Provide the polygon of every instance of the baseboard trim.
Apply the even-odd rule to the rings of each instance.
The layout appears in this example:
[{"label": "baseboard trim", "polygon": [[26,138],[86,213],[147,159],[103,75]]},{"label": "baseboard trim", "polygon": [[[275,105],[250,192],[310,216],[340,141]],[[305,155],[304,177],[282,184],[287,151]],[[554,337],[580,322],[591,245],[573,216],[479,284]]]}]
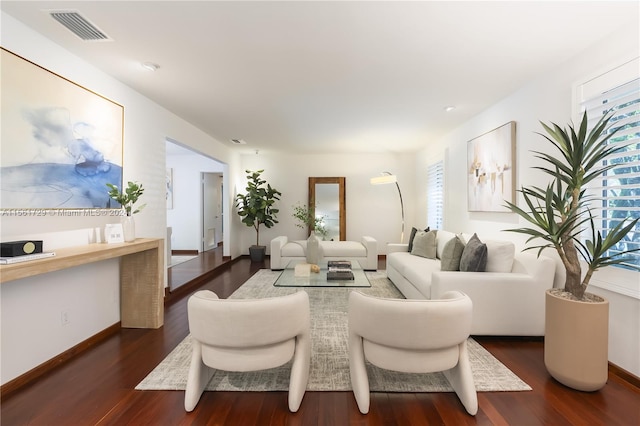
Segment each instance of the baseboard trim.
[{"label": "baseboard trim", "polygon": [[212,279],[223,271],[228,269],[233,264],[239,260],[242,256],[236,258],[232,260],[230,256],[226,257],[223,257],[224,263],[184,284],[172,291],[167,287],[165,287],[165,295],[164,302],[165,306],[169,305],[180,299],[185,295],[195,290]]},{"label": "baseboard trim", "polygon": [[609,363],[609,373],[615,375],[619,377],[623,380],[636,388],[640,388],[640,377],[636,376],[633,374],[610,362]]},{"label": "baseboard trim", "polygon": [[200,251],[196,250],[171,250],[171,254],[174,255],[178,256],[181,255],[198,255]]},{"label": "baseboard trim", "polygon": [[6,383],[0,387],[0,401],[2,401],[14,392],[25,386],[70,360],[77,355],[84,352],[114,334],[119,333],[122,323],[118,322],[94,335],[51,359],[41,364],[29,371]]}]

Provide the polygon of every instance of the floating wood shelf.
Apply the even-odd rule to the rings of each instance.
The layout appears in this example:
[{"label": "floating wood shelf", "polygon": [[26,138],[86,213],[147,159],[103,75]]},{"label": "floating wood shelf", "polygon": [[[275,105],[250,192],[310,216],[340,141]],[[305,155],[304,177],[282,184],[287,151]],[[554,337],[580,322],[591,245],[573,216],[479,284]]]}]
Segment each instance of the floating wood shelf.
[{"label": "floating wood shelf", "polygon": [[56,255],[52,257],[7,265],[0,265],[0,283],[5,283],[104,260],[120,257],[121,315],[122,328],[158,328],[163,325],[164,315],[164,305],[163,301],[164,291],[163,279],[164,239],[139,238],[132,242],[111,244],[100,243],[55,250]]}]

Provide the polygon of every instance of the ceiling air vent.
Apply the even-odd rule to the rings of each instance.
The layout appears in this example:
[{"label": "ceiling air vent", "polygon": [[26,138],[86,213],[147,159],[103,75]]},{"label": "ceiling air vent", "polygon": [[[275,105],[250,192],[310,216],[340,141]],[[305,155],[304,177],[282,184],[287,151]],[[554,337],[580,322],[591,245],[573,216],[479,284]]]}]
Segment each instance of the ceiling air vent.
[{"label": "ceiling air vent", "polygon": [[244,145],[247,143],[243,140],[239,139],[231,139],[231,141],[233,144],[240,145]]},{"label": "ceiling air vent", "polygon": [[67,10],[63,11],[57,10],[59,11],[49,11],[50,16],[63,25],[81,39],[85,41],[98,41],[111,40],[107,35],[84,17],[76,11],[71,11]]}]

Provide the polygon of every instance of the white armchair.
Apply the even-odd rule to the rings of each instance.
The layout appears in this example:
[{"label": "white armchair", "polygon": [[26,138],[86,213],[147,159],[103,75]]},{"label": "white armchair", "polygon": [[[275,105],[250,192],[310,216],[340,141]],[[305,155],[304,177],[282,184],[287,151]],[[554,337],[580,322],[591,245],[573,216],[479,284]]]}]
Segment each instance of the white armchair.
[{"label": "white armchair", "polygon": [[300,407],[308,382],[311,353],[310,328],[310,311],[308,295],[303,291],[286,296],[263,299],[219,299],[215,293],[207,290],[201,290],[190,297],[188,303],[188,315],[189,327],[193,342],[193,350],[185,394],[185,410],[189,412],[194,409],[213,374],[213,369],[229,371],[253,371],[278,367],[293,359],[289,383],[288,404],[291,412],[296,412]]},{"label": "white armchair", "polygon": [[412,373],[426,373],[442,371],[456,393],[468,413],[474,416],[477,412],[478,404],[467,348],[467,340],[470,334],[472,318],[472,300],[466,295],[455,290],[442,295],[442,299],[434,300],[385,299],[370,296],[354,291],[349,296],[349,356],[351,381],[356,402],[361,413],[366,414],[369,410],[370,396],[369,383],[365,364],[365,360],[376,366],[389,370]]}]

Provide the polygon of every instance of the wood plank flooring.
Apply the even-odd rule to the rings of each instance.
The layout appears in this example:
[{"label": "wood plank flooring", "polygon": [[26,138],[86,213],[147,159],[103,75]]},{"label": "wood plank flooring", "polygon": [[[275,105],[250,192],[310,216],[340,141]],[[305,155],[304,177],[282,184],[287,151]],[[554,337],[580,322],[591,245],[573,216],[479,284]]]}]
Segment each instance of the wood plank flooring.
[{"label": "wood plank flooring", "polygon": [[268,260],[263,264],[252,263],[244,258],[234,262],[226,262],[216,274],[209,271],[215,261],[206,260],[204,253],[199,262],[180,264],[186,269],[200,269],[198,274],[209,276],[205,281],[185,285],[168,298],[165,314],[165,325],[158,330],[124,329],[29,385],[3,397],[0,414],[2,426],[25,425],[316,425],[605,425],[640,425],[640,389],[611,372],[606,386],[598,392],[586,393],[571,390],[554,381],[546,372],[543,361],[543,342],[539,339],[476,337],[479,342],[534,389],[529,392],[478,392],[479,412],[475,417],[468,416],[454,393],[373,393],[371,399],[371,409],[368,415],[359,414],[352,392],[307,392],[298,413],[288,412],[286,392],[205,392],[194,412],[186,413],[183,406],[184,391],[135,391],[134,387],[188,334],[186,299],[197,287],[211,289],[222,297],[227,297],[261,267],[268,267]]}]

